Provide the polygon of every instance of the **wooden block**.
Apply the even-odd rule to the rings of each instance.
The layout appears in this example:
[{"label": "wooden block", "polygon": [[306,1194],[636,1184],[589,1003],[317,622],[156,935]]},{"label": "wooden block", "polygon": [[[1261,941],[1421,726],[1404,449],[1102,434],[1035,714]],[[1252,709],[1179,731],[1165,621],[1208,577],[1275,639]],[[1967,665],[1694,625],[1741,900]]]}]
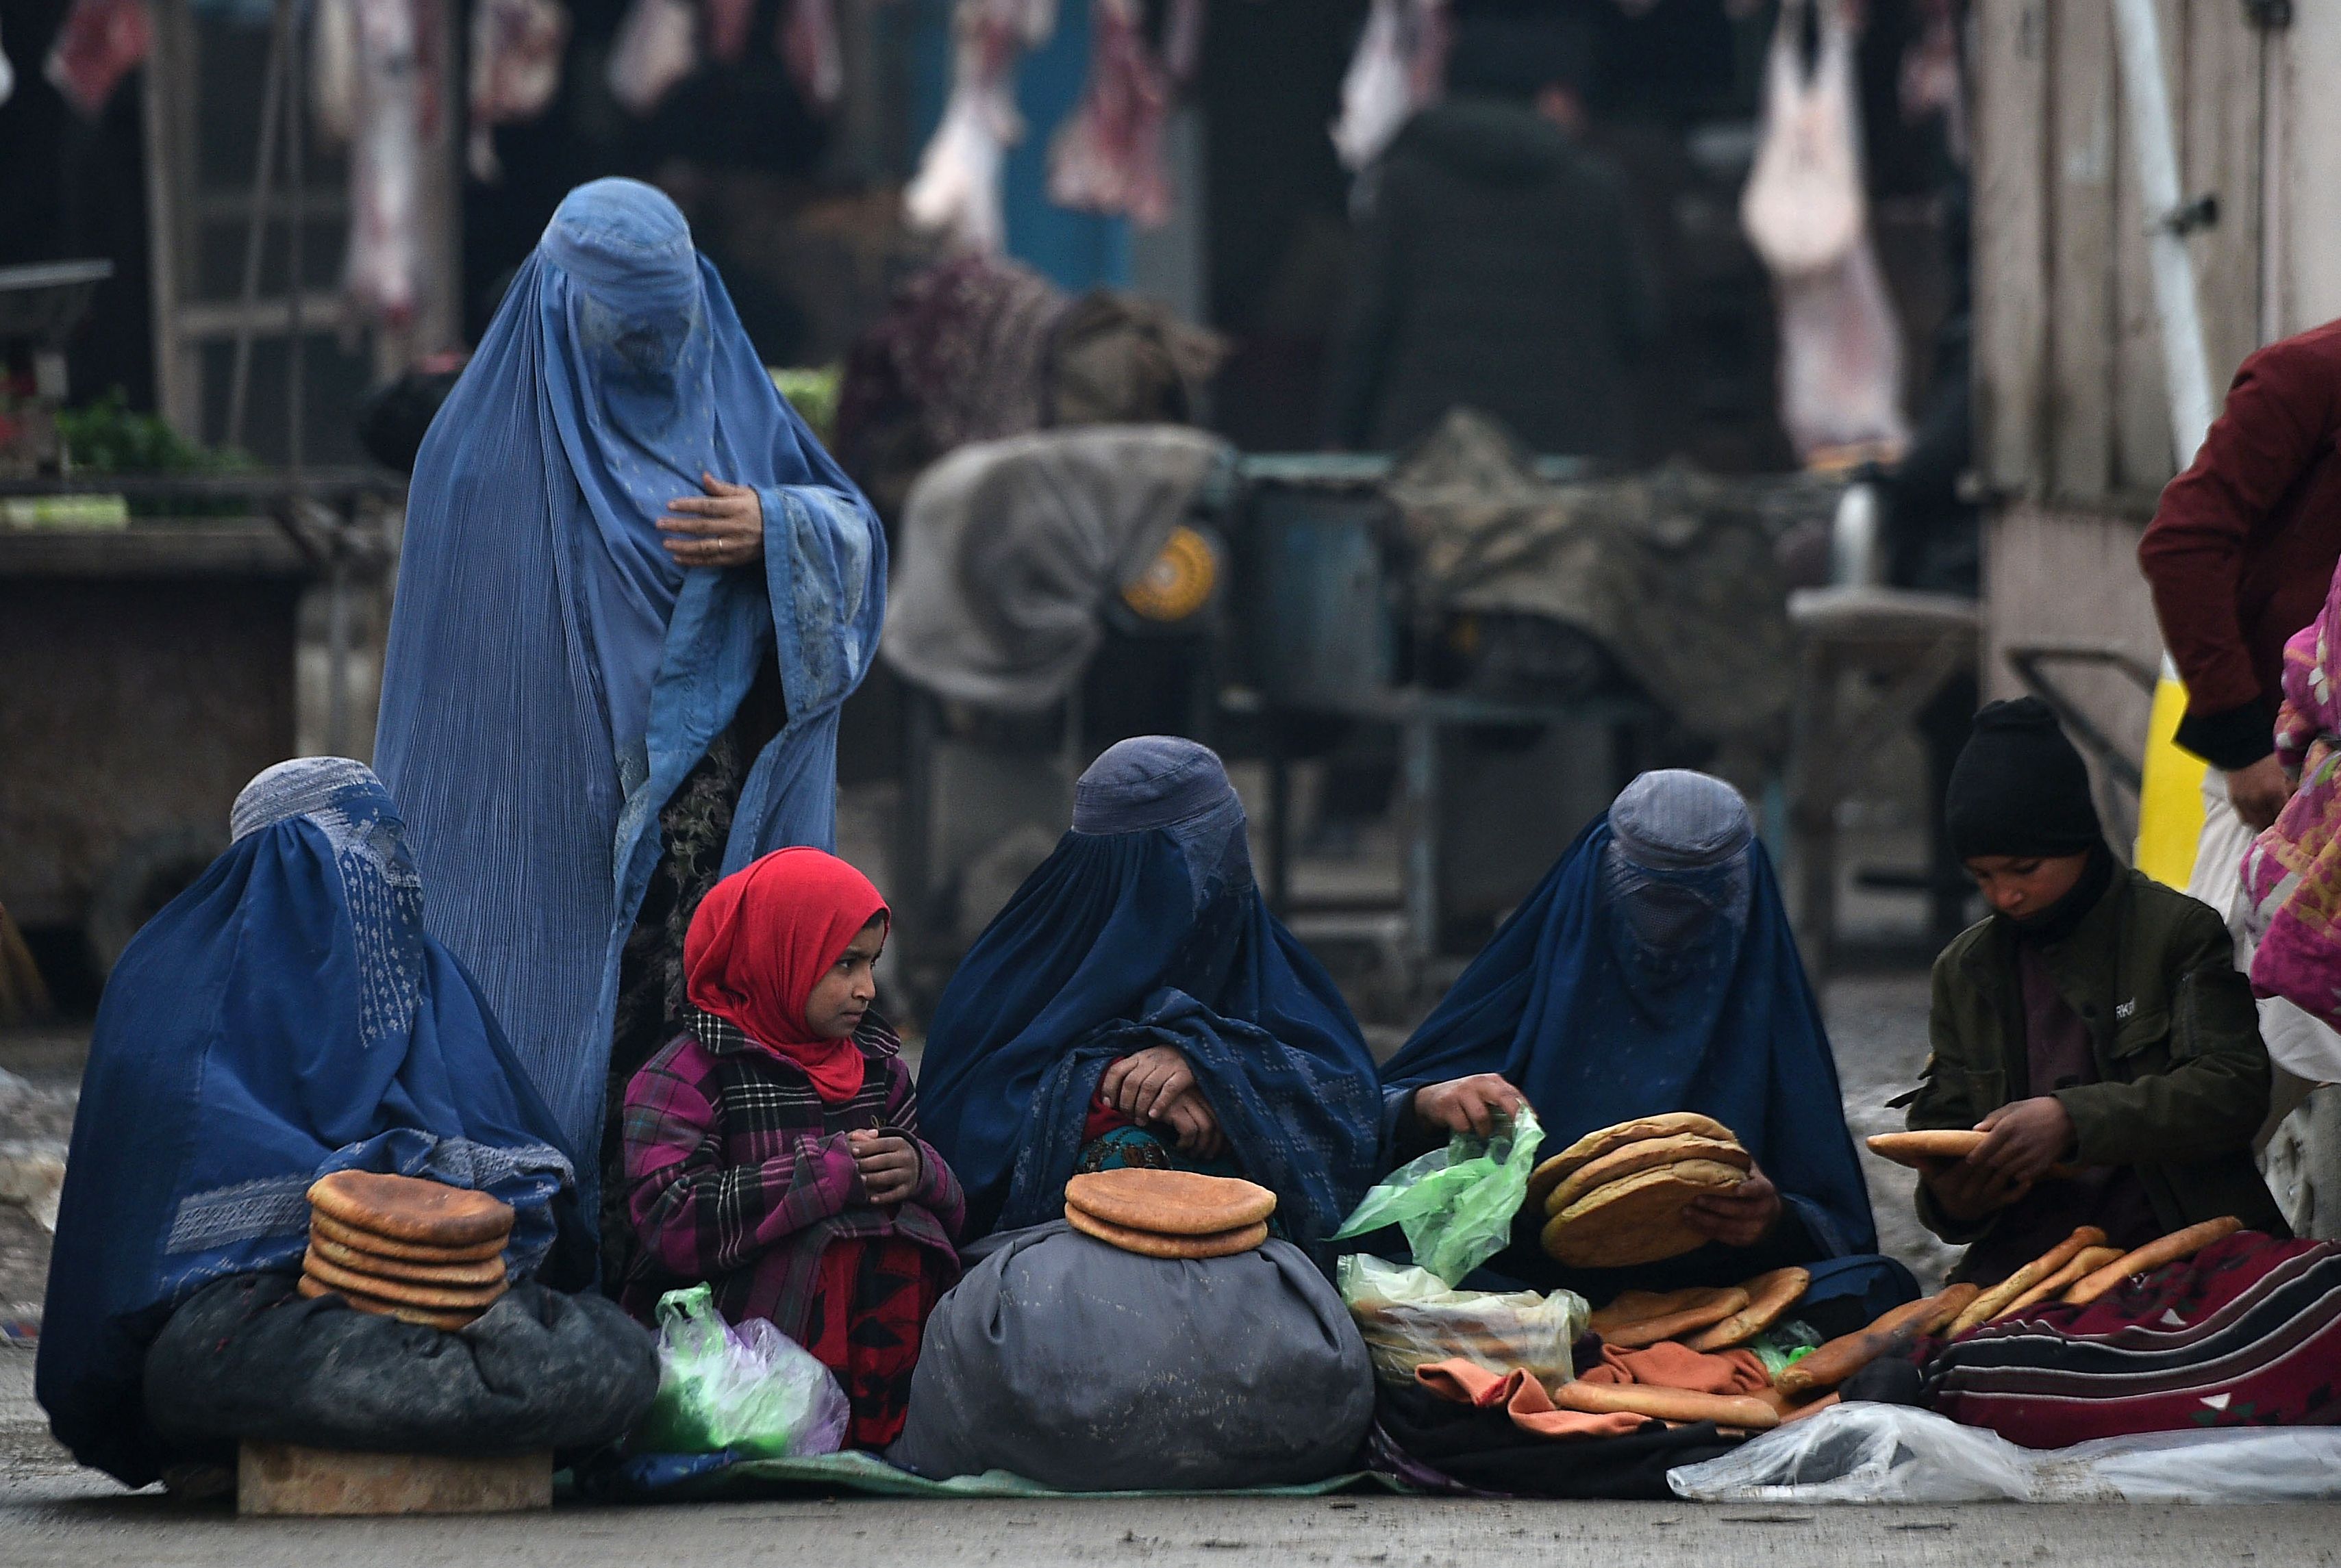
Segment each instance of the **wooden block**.
[{"label": "wooden block", "polygon": [[551,1505],[553,1466],[550,1452],[504,1458],[455,1457],[319,1450],[297,1445],[244,1442],[239,1453],[237,1513],[255,1516],[364,1516],[485,1513],[544,1509]]}]

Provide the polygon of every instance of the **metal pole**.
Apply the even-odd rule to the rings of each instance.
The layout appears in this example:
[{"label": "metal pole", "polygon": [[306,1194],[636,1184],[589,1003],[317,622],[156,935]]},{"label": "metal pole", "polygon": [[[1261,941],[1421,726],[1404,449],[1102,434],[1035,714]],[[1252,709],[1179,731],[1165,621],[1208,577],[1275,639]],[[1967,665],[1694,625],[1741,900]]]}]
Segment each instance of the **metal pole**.
[{"label": "metal pole", "polygon": [[276,0],[264,83],[235,332],[225,444],[239,447],[244,440],[261,270],[280,127],[284,78],[288,71],[294,0]]},{"label": "metal pole", "polygon": [[294,478],[296,497],[300,493],[299,476],[304,463],[304,367],[303,297],[305,285],[304,265],[305,182],[304,164],[304,76],[296,62],[307,59],[297,19],[288,35],[289,47],[284,94],[287,167],[288,265],[287,465]]},{"label": "metal pole", "polygon": [[2214,416],[2213,396],[2200,318],[2197,285],[2182,223],[2179,167],[2166,77],[2156,0],[2114,0],[2114,15],[2125,98],[2130,109],[2131,139],[2136,145],[2143,207],[2148,217],[2149,259],[2161,337],[2177,468],[2189,468]]},{"label": "metal pole", "polygon": [[330,755],[347,756],[348,670],[350,645],[349,585],[350,572],[346,538],[350,524],[344,521],[336,530],[329,577],[328,629],[328,652],[327,749]]}]

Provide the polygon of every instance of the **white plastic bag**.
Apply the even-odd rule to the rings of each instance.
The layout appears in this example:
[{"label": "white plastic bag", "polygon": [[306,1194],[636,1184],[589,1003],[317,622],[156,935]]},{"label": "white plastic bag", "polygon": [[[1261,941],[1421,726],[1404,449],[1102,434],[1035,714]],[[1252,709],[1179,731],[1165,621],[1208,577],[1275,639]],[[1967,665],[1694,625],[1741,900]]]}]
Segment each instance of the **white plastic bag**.
[{"label": "white plastic bag", "polygon": [[1418,1366],[1459,1357],[1499,1373],[1523,1368],[1550,1390],[1574,1377],[1570,1346],[1585,1329],[1589,1310],[1585,1299],[1567,1291],[1497,1293],[1453,1290],[1425,1268],[1397,1265],[1364,1253],[1342,1255],[1337,1267],[1340,1292],[1360,1330],[1378,1379],[1387,1384],[1412,1385]]},{"label": "white plastic bag", "polygon": [[661,1378],[655,1402],[629,1441],[635,1452],[694,1454],[729,1451],[753,1458],[802,1457],[837,1452],[842,1447],[851,1415],[847,1397],[831,1371],[767,1319],[752,1318],[737,1326],[727,1324],[713,1307],[709,1285],[664,1294],[659,1304]]},{"label": "white plastic bag", "polygon": [[2097,1440],[2059,1450],[2027,1450],[1986,1429],[1965,1426],[1927,1410],[1875,1404],[1847,1404],[1768,1433],[1721,1458],[1669,1471],[1669,1484],[1682,1498],[1704,1502],[1746,1502],[1937,1503],[2001,1500],[2033,1502],[2267,1503],[2341,1498],[2341,1427],[2243,1427],[2140,1434]]}]

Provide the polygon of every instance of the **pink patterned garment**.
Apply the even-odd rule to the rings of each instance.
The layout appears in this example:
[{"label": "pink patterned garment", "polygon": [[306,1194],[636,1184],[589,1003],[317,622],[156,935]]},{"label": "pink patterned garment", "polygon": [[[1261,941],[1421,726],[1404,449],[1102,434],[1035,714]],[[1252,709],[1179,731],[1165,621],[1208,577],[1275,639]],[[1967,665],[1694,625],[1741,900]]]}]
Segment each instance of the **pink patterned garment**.
[{"label": "pink patterned garment", "polygon": [[2337,575],[2322,612],[2286,642],[2281,680],[2284,697],[2273,739],[2279,761],[2298,778],[2298,788],[2275,823],[2258,837],[2244,858],[2241,883],[2253,907],[2250,925],[2265,932],[2251,964],[2251,977],[2256,995],[2286,998],[2326,1023],[2341,1028],[2341,752],[2333,749],[2341,736],[2341,575]]}]

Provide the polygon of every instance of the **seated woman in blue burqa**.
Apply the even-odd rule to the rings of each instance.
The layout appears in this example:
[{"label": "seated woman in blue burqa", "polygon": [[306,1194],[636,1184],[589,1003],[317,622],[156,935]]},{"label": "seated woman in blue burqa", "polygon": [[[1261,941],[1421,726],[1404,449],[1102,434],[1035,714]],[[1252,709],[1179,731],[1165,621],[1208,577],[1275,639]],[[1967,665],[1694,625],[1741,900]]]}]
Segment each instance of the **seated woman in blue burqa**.
[{"label": "seated woman in blue burqa", "polygon": [[1155,737],[1124,740],[1101,755],[1077,784],[1072,829],[975,942],[947,987],[931,1021],[919,1083],[925,1135],[960,1176],[967,1195],[971,1236],[1061,1218],[1066,1179],[1081,1171],[1140,1165],[1242,1176],[1274,1191],[1281,1232],[1307,1249],[1335,1230],[1377,1174],[1380,1106],[1372,1061],[1359,1028],[1329,975],[1266,908],[1252,880],[1244,811],[1216,754],[1192,741]]},{"label": "seated woman in blue burqa", "polygon": [[1638,1117],[1682,1110],[1705,1114],[1731,1129],[1755,1159],[1749,1180],[1734,1190],[1696,1200],[1686,1218],[1709,1240],[1689,1255],[1629,1270],[1570,1269],[1547,1257],[1538,1241],[1543,1209],[1529,1204],[1494,1271],[1539,1289],[1570,1288],[1599,1305],[1623,1289],[1736,1284],[1771,1268],[1803,1264],[1816,1276],[1806,1305],[1841,1296],[1880,1308],[1916,1293],[1906,1269],[1877,1255],[1876,1227],[1858,1158],[1843,1116],[1834,1057],[1766,856],[1743,800],[1727,783],[1692,771],[1645,773],[1572,846],[1381,1074],[1391,1164],[1528,1102],[1545,1126],[1544,1152],[1555,1154],[1589,1132]]},{"label": "seated woman in blue burqa", "polygon": [[[620,1432],[656,1388],[654,1347],[608,1303],[548,1292],[591,1280],[594,1236],[580,1210],[573,1156],[468,974],[424,928],[423,891],[395,808],[370,769],[348,759],[286,762],[258,776],[234,803],[231,848],[135,935],[109,978],[94,1029],[58,1214],[35,1386],[56,1436],[81,1462],[142,1487],[184,1463],[233,1463],[240,1437],[408,1451],[495,1451],[521,1418],[523,1438],[543,1438],[545,1418],[577,1438]],[[437,1330],[357,1312],[339,1295],[296,1295],[311,1231],[307,1189],[319,1176],[344,1169],[418,1177],[492,1193],[515,1211],[504,1261],[514,1287],[458,1340]],[[182,1333],[187,1354],[163,1370],[154,1355],[191,1313],[211,1326]]]}]

